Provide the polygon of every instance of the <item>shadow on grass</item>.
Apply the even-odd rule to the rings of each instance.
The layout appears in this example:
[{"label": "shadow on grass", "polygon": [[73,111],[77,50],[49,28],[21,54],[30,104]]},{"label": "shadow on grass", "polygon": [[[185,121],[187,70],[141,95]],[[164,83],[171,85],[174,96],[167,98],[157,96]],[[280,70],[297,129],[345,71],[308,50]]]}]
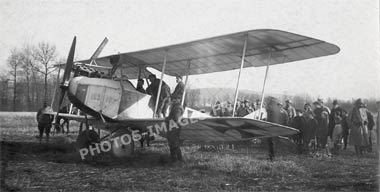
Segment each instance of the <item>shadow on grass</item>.
[{"label": "shadow on grass", "polygon": [[88,154],[84,160],[81,159],[80,154],[76,149],[74,143],[41,143],[41,144],[34,142],[23,142],[1,141],[1,149],[2,157],[6,158],[6,160],[15,160],[20,161],[37,160],[57,163],[72,164],[87,164],[96,167],[109,166],[142,168],[146,168],[160,166],[171,166],[170,156],[165,150],[165,146],[160,145],[142,149],[138,147],[133,156],[126,158],[117,158],[110,152],[104,152],[92,156]]}]

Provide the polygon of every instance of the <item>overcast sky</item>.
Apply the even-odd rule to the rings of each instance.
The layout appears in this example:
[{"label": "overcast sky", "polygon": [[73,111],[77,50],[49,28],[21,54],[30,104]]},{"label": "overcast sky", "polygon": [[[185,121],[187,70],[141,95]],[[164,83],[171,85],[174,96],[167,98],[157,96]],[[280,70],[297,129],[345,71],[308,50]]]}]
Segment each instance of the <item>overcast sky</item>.
[{"label": "overcast sky", "polygon": [[[288,0],[206,1],[145,1],[141,0],[131,1],[85,1],[31,0],[22,1],[8,0],[0,0],[0,35],[0,69],[4,72],[6,60],[12,48],[20,47],[24,44],[36,44],[41,41],[45,41],[55,44],[60,55],[66,58],[73,36],[77,35],[77,50],[76,54],[78,59],[86,59],[90,57],[104,37],[108,37],[109,42],[103,51],[101,56],[157,47],[248,30],[267,28],[283,30],[311,37],[332,43],[340,47],[340,53],[330,56],[286,64],[273,66],[270,70],[267,85],[268,93],[307,94],[316,97],[329,97],[347,99],[360,97],[365,98],[373,97],[380,98],[380,65],[379,2],[374,0]],[[238,70],[205,75],[191,76],[190,83],[192,88],[210,87],[236,87]],[[265,68],[246,68],[242,75],[241,88],[250,90],[261,91]],[[165,79],[171,86],[175,85],[174,78]]]}]

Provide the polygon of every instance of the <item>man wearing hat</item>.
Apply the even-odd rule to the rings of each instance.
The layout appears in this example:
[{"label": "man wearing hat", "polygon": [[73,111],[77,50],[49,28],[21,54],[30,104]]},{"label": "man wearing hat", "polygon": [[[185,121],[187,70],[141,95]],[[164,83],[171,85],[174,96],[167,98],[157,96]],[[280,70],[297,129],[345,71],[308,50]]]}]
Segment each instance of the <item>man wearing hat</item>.
[{"label": "man wearing hat", "polygon": [[185,89],[184,83],[182,81],[182,77],[178,75],[177,74],[176,79],[177,84],[174,91],[171,95],[171,99],[173,103],[181,103],[182,98],[184,91],[184,87]]},{"label": "man wearing hat", "polygon": [[[166,116],[166,112],[169,106],[170,100],[170,88],[163,80],[162,83],[161,92],[160,94],[158,100],[159,98],[158,105],[156,111],[156,116],[158,117],[162,117],[162,114],[165,118]],[[155,106],[156,100],[158,96],[158,92],[160,81],[155,75],[152,74],[148,77],[151,83],[148,87],[147,86],[146,92],[152,96],[150,101],[149,104],[151,108],[155,109]]]}]

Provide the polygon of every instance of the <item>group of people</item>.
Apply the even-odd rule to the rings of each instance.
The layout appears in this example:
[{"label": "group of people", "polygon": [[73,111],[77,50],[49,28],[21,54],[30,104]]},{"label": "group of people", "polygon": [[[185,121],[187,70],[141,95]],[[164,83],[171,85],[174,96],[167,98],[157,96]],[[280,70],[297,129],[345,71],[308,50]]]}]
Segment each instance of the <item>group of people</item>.
[{"label": "group of people", "polygon": [[[136,90],[142,93],[151,95],[151,98],[149,102],[149,107],[155,112],[155,116],[158,117],[166,117],[168,109],[171,103],[181,103],[185,87],[181,76],[176,76],[176,80],[177,84],[173,93],[171,93],[171,90],[169,86],[163,81],[162,81],[160,93],[159,98],[158,96],[159,92],[159,88],[161,80],[157,78],[154,74],[150,74],[148,78],[150,83],[146,89],[146,91],[143,87],[144,83],[144,79],[139,79],[136,88]],[[158,102],[157,108],[156,107],[156,102]],[[158,101],[157,100],[158,97]]]},{"label": "group of people", "polygon": [[[258,112],[259,108],[260,108],[261,102],[260,100],[256,100],[255,102],[251,102],[248,100],[239,100],[238,98],[236,105],[235,111],[232,109],[234,109],[233,105],[234,104],[229,101],[222,103],[218,100],[216,103],[211,109],[210,115],[216,117],[228,117],[232,116],[239,117],[244,117],[254,112]],[[265,119],[266,112],[265,107],[265,103],[264,103],[261,111],[262,115],[261,119]]]},{"label": "group of people", "polygon": [[[284,105],[274,98],[268,98],[267,105],[263,102],[263,108],[259,110],[260,106],[260,99],[255,102],[251,102],[247,100],[238,100],[235,110],[233,110],[233,104],[228,101],[224,103],[217,101],[211,110],[210,115],[215,116],[232,116],[233,112],[235,117],[252,117],[259,120],[258,110],[261,112],[261,120],[266,120],[298,129],[300,133],[291,138],[297,143],[299,147],[308,149],[310,148],[323,148],[333,152],[337,152],[341,149],[345,150],[348,144],[353,145],[357,155],[363,155],[363,152],[372,152],[372,131],[377,124],[376,132],[377,134],[377,143],[379,146],[379,134],[380,114],[377,115],[376,124],[373,114],[367,108],[361,99],[357,99],[352,109],[348,111],[339,106],[338,100],[333,100],[333,106],[331,109],[325,105],[321,98],[312,103],[305,103],[303,109],[295,109],[291,100],[286,100]],[[278,113],[276,119],[270,119],[274,113]],[[377,104],[378,113],[380,113],[380,100]]]},{"label": "group of people", "polygon": [[[299,129],[301,133],[295,137],[295,139],[299,145],[309,146],[311,140],[315,146],[321,148],[325,148],[332,151],[331,152],[336,153],[341,149],[345,150],[349,144],[354,146],[356,154],[360,156],[365,152],[372,152],[372,131],[375,125],[374,116],[367,108],[361,99],[357,99],[352,109],[348,112],[340,106],[337,100],[333,100],[333,107],[331,109],[324,105],[323,101],[319,99],[319,100],[313,103],[313,109],[310,104],[304,104],[304,111],[296,110],[296,115],[293,119],[289,118],[290,126]],[[377,138],[379,138],[379,128],[377,128]],[[380,102],[377,102],[378,108],[380,108]],[[380,123],[378,118],[377,126]]]}]

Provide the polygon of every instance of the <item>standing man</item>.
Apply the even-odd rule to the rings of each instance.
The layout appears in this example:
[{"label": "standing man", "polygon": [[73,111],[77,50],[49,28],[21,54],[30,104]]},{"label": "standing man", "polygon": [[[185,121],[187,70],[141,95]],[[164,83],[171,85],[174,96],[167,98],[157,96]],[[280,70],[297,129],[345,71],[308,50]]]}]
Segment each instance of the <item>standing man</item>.
[{"label": "standing man", "polygon": [[181,121],[182,116],[184,111],[180,103],[173,103],[168,117],[165,119],[167,127],[169,128],[167,134],[167,138],[172,162],[181,161],[183,161],[180,147],[181,143],[180,138],[181,125],[177,122]]},{"label": "standing man", "polygon": [[371,112],[367,109],[366,113],[367,113],[368,122],[368,126],[366,127],[368,127],[369,137],[369,144],[368,149],[367,147],[368,152],[372,152],[372,132],[375,122],[374,123],[374,118]]},{"label": "standing man", "polygon": [[138,79],[137,86],[136,85],[136,90],[142,93],[146,94],[146,92],[144,88],[143,89],[144,81],[143,79]]},{"label": "standing man", "polygon": [[376,125],[377,141],[377,145],[379,149],[380,147],[380,101],[377,101],[376,103],[377,109],[377,114]]},{"label": "standing man", "polygon": [[347,122],[351,131],[350,130],[349,140],[350,144],[354,146],[355,147],[355,151],[357,156],[362,156],[363,154],[364,149],[368,146],[369,142],[368,138],[368,129],[367,127],[368,123],[367,112],[366,114],[367,109],[365,108],[363,103],[361,99],[357,99],[354,107],[347,117]]},{"label": "standing man", "polygon": [[219,117],[223,116],[221,104],[218,100],[214,106],[213,106],[211,110],[210,115],[214,117]]},{"label": "standing man", "polygon": [[[268,122],[280,124],[281,118],[280,110],[277,104],[278,103],[276,99],[277,98],[271,97],[268,99],[268,103],[266,108],[267,114],[267,120]],[[268,143],[269,155],[269,160],[273,161],[275,156],[274,153],[274,144],[273,139],[272,137],[267,139]]]},{"label": "standing man", "polygon": [[283,104],[279,102],[278,104],[277,104],[280,110],[281,116],[281,125],[283,125],[288,126],[289,124],[289,117],[286,111],[283,107]]},{"label": "standing man", "polygon": [[232,116],[233,112],[233,107],[231,102],[229,101],[227,101],[227,103],[223,116],[229,117]]},{"label": "standing man", "polygon": [[171,95],[171,99],[173,103],[181,103],[181,102],[183,95],[185,87],[184,83],[182,81],[182,77],[180,76],[176,76],[176,80],[177,84],[174,91]]},{"label": "standing man", "polygon": [[36,118],[37,118],[39,133],[39,139],[40,143],[41,143],[44,131],[46,135],[46,141],[48,144],[49,140],[49,136],[50,130],[52,126],[52,122],[54,118],[54,116],[53,115],[45,114],[47,112],[52,112],[52,109],[48,106],[46,102],[45,102],[42,108],[38,110]]},{"label": "standing man", "polygon": [[150,103],[151,108],[155,109],[156,99],[159,99],[158,101],[158,105],[157,107],[155,116],[159,117],[166,117],[166,112],[169,106],[170,100],[170,87],[163,81],[162,80],[161,92],[158,98],[158,92],[160,81],[160,79],[157,79],[155,75],[152,74],[148,77],[151,84],[147,87],[146,92],[152,96],[149,103]]},{"label": "standing man", "polygon": [[317,141],[317,146],[324,149],[326,147],[328,135],[328,123],[329,113],[323,106],[320,102],[317,101],[313,103],[315,107],[314,111],[316,122],[317,120],[317,127],[316,131]]},{"label": "standing man", "polygon": [[343,143],[344,145],[343,150],[346,150],[348,142],[349,130],[348,122],[347,121],[347,117],[348,115],[346,111],[343,111],[342,118],[341,127],[342,125],[342,131]]},{"label": "standing man", "polygon": [[329,128],[328,136],[332,139],[334,138],[332,137],[336,123],[336,120],[339,119],[340,123],[343,116],[343,113],[344,109],[343,109],[338,105],[338,101],[336,100],[334,100],[333,103],[333,107],[329,116],[329,124],[328,128]]},{"label": "standing man", "polygon": [[289,119],[289,120],[288,124],[292,124],[293,119],[296,115],[296,111],[294,107],[292,105],[291,99],[290,101],[289,99],[284,102],[286,103],[284,108],[286,111],[288,115]]}]

